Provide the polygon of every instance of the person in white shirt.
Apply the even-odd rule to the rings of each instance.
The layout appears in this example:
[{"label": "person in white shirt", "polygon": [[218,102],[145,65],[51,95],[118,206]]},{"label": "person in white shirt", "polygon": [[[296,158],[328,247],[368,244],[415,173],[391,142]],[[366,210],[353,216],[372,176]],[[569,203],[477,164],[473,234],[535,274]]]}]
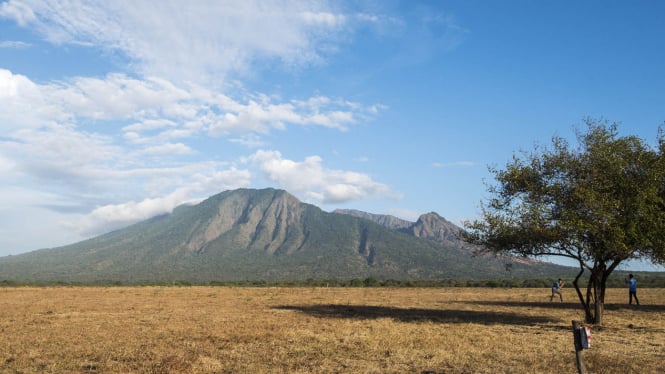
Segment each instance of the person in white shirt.
[{"label": "person in white shirt", "polygon": [[550,299],[551,303],[556,293],[559,297],[561,302],[563,302],[563,300],[562,295],[560,290],[564,285],[564,281],[560,278],[559,277],[558,281],[553,284],[552,289],[552,294]]}]

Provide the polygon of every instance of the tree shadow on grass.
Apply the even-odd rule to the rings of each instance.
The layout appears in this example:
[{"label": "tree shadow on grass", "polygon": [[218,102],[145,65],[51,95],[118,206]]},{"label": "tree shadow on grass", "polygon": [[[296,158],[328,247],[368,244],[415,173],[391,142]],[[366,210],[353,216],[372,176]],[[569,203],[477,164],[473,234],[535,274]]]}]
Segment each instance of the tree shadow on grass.
[{"label": "tree shadow on grass", "polygon": [[499,307],[522,308],[537,308],[560,309],[581,309],[582,307],[579,302],[561,302],[557,301],[551,302],[532,302],[510,301],[460,301],[459,303],[469,304],[474,305],[495,306]]},{"label": "tree shadow on grass", "polygon": [[500,324],[507,325],[533,325],[554,322],[559,322],[559,320],[544,316],[534,316],[507,312],[456,310],[421,309],[413,308],[401,308],[380,306],[348,305],[328,304],[326,305],[286,305],[273,307],[276,309],[297,311],[320,318],[339,318],[363,320],[385,318],[390,318],[404,322],[464,323],[476,323],[488,325]]},{"label": "tree shadow on grass", "polygon": [[622,311],[629,310],[638,311],[661,312],[665,312],[665,305],[647,304],[634,305],[626,304],[604,304],[605,310],[618,310]]},{"label": "tree shadow on grass", "polygon": [[[517,307],[562,309],[576,309],[583,310],[582,304],[578,301],[572,302],[531,302],[509,301],[464,301],[461,303],[490,306]],[[620,310],[648,311],[651,312],[665,312],[665,305],[648,305],[642,304],[638,306],[637,305],[619,304],[610,304],[604,303],[604,309],[613,311]]]}]

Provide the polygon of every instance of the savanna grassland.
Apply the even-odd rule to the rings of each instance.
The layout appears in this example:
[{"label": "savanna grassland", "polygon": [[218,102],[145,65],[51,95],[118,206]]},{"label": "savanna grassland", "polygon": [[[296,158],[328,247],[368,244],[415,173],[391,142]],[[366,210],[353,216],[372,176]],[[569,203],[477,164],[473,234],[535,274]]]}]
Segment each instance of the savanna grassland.
[{"label": "savanna grassland", "polygon": [[[0,287],[0,373],[83,373],[87,372],[134,373],[545,373],[576,373],[571,321],[584,317],[573,289],[564,289],[564,303],[549,302],[549,289],[428,288],[261,288],[227,287]],[[638,293],[642,306],[627,306],[627,290],[608,289],[604,326],[593,330],[592,349],[583,352],[587,368],[591,373],[656,373],[665,371],[665,294],[663,289],[640,289]]]}]

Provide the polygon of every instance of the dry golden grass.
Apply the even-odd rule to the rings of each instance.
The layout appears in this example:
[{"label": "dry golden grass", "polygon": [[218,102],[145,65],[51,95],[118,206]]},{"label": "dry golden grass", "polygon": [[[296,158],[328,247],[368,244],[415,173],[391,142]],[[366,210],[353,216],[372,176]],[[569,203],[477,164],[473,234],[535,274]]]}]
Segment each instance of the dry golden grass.
[{"label": "dry golden grass", "polygon": [[[406,289],[167,287],[0,288],[0,373],[54,373],[112,372],[117,373],[539,373],[576,373],[571,323],[584,317],[572,289],[564,289],[565,303],[549,303],[549,289]],[[588,370],[593,373],[658,373],[665,369],[665,296],[662,289],[639,289],[641,307],[628,307],[626,290],[609,289],[604,327],[593,331],[593,348],[584,352]]]}]

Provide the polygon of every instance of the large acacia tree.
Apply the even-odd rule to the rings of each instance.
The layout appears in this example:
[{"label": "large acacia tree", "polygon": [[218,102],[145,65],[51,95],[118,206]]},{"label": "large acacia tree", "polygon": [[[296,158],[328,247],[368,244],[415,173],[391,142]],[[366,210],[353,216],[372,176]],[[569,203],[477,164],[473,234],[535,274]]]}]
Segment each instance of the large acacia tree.
[{"label": "large acacia tree", "polygon": [[[579,263],[580,271],[573,283],[580,301],[584,308],[587,322],[601,324],[602,320],[607,279],[620,263],[630,259],[646,259],[662,264],[665,256],[665,138],[659,130],[658,147],[652,147],[636,136],[618,136],[617,125],[587,119],[587,132],[577,131],[577,147],[571,147],[565,139],[556,136],[552,140],[552,146],[515,155],[503,170],[491,167],[490,172],[495,175],[496,183],[488,185],[489,199],[482,204],[482,218],[465,224],[464,238],[491,251],[532,257],[543,256],[558,256],[573,259]],[[586,270],[589,275],[585,295],[577,282]]]}]

